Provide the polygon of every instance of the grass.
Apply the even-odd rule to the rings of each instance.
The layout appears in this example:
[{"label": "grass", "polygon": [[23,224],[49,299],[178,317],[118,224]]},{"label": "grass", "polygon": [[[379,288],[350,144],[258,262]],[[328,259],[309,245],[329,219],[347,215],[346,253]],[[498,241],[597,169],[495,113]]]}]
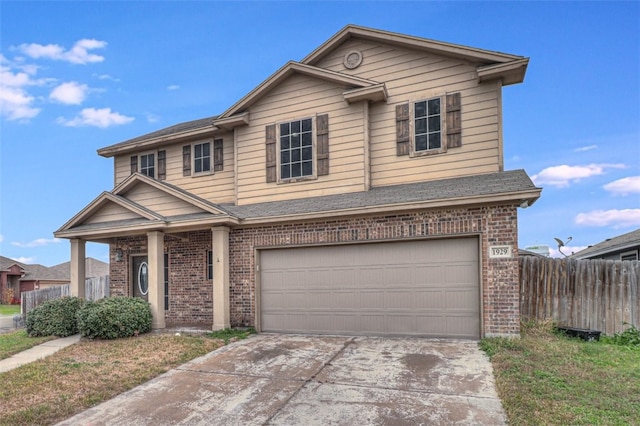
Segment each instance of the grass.
[{"label": "grass", "polygon": [[[0,425],[45,425],[54,424],[88,408],[130,389],[190,360],[203,355],[224,345],[224,340],[207,335],[181,335],[151,333],[132,338],[102,341],[83,340],[44,359],[4,373],[0,373]],[[243,338],[249,334],[245,331],[226,331],[229,340]]]},{"label": "grass", "polygon": [[521,339],[489,338],[481,340],[481,346],[491,358],[499,394],[511,425],[557,425],[561,424],[616,425],[638,424],[640,417],[640,347],[615,345],[611,339],[605,339],[601,342],[586,342],[554,333],[551,325],[529,325],[523,327]]},{"label": "grass", "polygon": [[0,315],[8,316],[12,316],[20,313],[20,305],[0,305]]},{"label": "grass", "polygon": [[15,354],[47,341],[54,339],[53,335],[49,337],[41,337],[33,338],[28,336],[25,330],[20,330],[13,332],[0,334],[0,360],[7,358]]}]

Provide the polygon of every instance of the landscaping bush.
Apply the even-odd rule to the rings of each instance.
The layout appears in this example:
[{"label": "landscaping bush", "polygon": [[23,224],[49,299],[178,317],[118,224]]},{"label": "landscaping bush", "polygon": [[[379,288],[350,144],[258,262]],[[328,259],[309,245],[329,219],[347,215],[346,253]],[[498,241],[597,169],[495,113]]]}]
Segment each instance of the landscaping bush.
[{"label": "landscaping bush", "polygon": [[94,339],[112,339],[135,336],[151,331],[152,317],[150,305],[144,299],[127,297],[110,297],[94,302],[86,302],[77,315],[79,332],[82,336]]},{"label": "landscaping bush", "polygon": [[32,337],[51,336],[66,337],[78,333],[78,325],[76,316],[85,301],[76,297],[63,297],[58,299],[49,300],[27,313],[26,326],[27,333]]}]

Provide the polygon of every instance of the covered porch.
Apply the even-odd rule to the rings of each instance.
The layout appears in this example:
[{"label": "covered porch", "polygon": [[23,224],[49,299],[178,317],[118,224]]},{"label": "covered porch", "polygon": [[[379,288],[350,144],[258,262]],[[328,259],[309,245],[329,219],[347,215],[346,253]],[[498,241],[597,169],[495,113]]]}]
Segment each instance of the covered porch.
[{"label": "covered porch", "polygon": [[177,188],[136,173],[109,192],[104,192],[53,234],[57,237],[69,239],[71,255],[71,294],[84,299],[86,242],[109,243],[111,287],[112,295],[140,297],[149,302],[153,316],[153,329],[165,328],[168,323],[206,325],[216,330],[230,327],[229,276],[229,228],[238,220],[218,206],[193,196]]}]

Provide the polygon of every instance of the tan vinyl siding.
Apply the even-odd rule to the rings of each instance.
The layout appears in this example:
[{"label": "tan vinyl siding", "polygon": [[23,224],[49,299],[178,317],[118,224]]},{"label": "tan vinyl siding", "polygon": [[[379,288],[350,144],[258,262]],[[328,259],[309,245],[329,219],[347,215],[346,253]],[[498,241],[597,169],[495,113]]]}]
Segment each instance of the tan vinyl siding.
[{"label": "tan vinyl siding", "polygon": [[[233,132],[221,134],[217,134],[213,137],[186,142],[180,142],[160,148],[166,151],[166,182],[179,187],[195,195],[215,203],[234,203],[234,163]],[[215,139],[223,139],[223,170],[210,174],[183,176],[183,164],[182,147],[188,144],[211,141]],[[115,157],[116,186],[130,175],[130,168],[129,163],[131,154],[124,155]],[[213,169],[213,142],[211,147],[211,168]]]},{"label": "tan vinyl siding", "polygon": [[108,222],[133,219],[139,219],[140,215],[136,214],[125,208],[117,204],[110,202],[102,207],[98,212],[83,221],[83,224],[88,224]]},{"label": "tan vinyl siding", "polygon": [[[385,83],[389,95],[387,103],[375,103],[370,106],[371,146],[371,186],[382,186],[500,171],[501,165],[500,138],[500,95],[501,87],[499,83],[486,83],[478,85],[475,65],[452,59],[388,45],[380,45],[356,39],[345,43],[316,65],[325,68]],[[395,105],[406,102],[415,101],[460,91],[462,107],[462,147],[450,148],[446,153],[413,157],[397,155],[395,124]],[[344,55],[351,50],[360,50],[363,55],[362,65],[353,70],[346,69],[343,64]]]},{"label": "tan vinyl siding", "polygon": [[196,207],[191,204],[177,198],[169,195],[153,187],[143,184],[139,184],[124,194],[126,198],[144,207],[165,217],[202,212],[202,210]]},{"label": "tan vinyl siding", "polygon": [[[299,75],[293,75],[251,107],[250,111],[251,125],[237,130],[238,140],[237,152],[238,158],[238,204],[246,204],[269,201],[310,197],[330,194],[354,192],[364,190],[364,179],[363,114],[361,105],[348,105],[343,99],[343,93],[346,88],[317,79]],[[314,117],[321,114],[328,114],[329,140],[329,174],[315,179],[289,183],[266,183],[265,126],[272,124],[302,118]]]}]

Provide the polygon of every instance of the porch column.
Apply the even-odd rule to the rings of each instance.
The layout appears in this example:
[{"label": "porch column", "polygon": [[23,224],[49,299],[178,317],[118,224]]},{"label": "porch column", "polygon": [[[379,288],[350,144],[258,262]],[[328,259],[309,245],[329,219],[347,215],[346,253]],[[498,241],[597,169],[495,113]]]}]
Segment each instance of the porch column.
[{"label": "porch column", "polygon": [[86,276],[85,269],[86,243],[84,240],[78,239],[71,239],[70,242],[71,246],[70,273],[70,290],[71,296],[74,296],[83,299],[85,298],[85,280]]},{"label": "porch column", "polygon": [[222,226],[212,228],[213,274],[213,330],[218,330],[230,328],[230,318],[229,263],[229,235],[230,229],[227,227]]},{"label": "porch column", "polygon": [[164,291],[164,233],[157,231],[152,231],[147,233],[148,245],[149,283],[148,300],[151,306],[152,316],[152,328],[156,329],[165,328]]}]

